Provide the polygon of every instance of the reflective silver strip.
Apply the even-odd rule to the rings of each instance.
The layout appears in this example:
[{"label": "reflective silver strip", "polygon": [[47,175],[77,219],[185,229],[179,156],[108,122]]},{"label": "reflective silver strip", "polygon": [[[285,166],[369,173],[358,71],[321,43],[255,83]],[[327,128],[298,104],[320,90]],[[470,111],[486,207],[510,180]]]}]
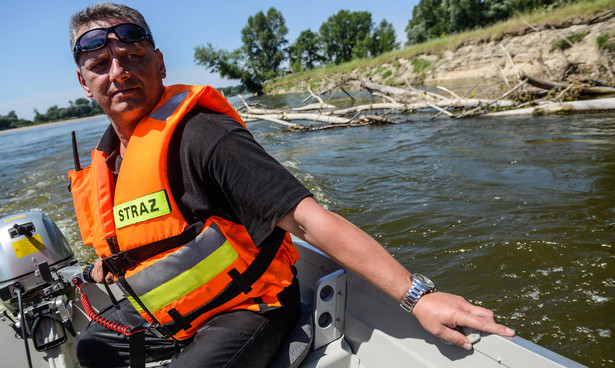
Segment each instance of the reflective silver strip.
[{"label": "reflective silver strip", "polygon": [[160,107],[151,113],[149,117],[156,120],[165,121],[179,106],[183,101],[187,95],[188,95],[189,91],[185,91],[185,92],[175,95],[168,100]]},{"label": "reflective silver strip", "polygon": [[192,268],[205,259],[222,246],[227,241],[219,227],[214,222],[193,240],[177,250],[137,273],[127,278],[128,283],[133,289],[137,295],[141,296]]}]

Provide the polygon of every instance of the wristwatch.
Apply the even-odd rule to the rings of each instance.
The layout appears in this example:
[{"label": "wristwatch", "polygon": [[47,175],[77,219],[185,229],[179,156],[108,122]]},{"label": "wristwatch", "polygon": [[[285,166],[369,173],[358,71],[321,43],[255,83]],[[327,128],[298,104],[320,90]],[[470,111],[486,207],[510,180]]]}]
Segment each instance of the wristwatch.
[{"label": "wristwatch", "polygon": [[413,274],[411,287],[405,296],[400,302],[400,306],[405,310],[410,313],[411,313],[414,307],[421,297],[426,294],[436,291],[434,284],[431,280],[424,276],[420,274]]}]

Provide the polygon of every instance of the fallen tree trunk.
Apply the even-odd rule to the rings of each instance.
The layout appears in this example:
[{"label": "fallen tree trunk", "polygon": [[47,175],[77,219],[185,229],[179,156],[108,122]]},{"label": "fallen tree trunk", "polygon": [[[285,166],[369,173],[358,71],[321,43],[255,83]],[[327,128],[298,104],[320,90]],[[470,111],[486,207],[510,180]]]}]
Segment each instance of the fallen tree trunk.
[{"label": "fallen tree trunk", "polygon": [[533,107],[483,114],[479,116],[486,117],[496,117],[520,115],[533,115],[556,114],[581,113],[584,112],[606,112],[615,111],[615,98],[606,98],[602,99],[562,102],[552,102]]},{"label": "fallen tree trunk", "polygon": [[520,81],[515,87],[509,90],[490,104],[486,105],[487,106],[482,107],[480,106],[470,111],[466,112],[465,111],[462,115],[458,116],[458,118],[462,118],[471,116],[480,115],[482,112],[482,108],[487,107],[500,101],[506,101],[503,99],[512,94],[522,87],[524,85],[528,82],[525,78],[524,80]]},{"label": "fallen tree trunk", "polygon": [[425,91],[414,89],[406,89],[395,87],[382,85],[366,80],[356,80],[348,83],[356,84],[370,91],[377,91],[384,94],[395,97],[396,100],[406,101],[409,99],[431,100],[428,102],[437,102],[446,99],[442,96]]},{"label": "fallen tree trunk", "polygon": [[527,78],[529,84],[540,89],[551,90],[553,89],[558,90],[567,88],[571,86],[579,88],[581,93],[587,95],[594,95],[615,94],[615,88],[606,86],[591,86],[579,84],[577,86],[573,83],[566,83],[543,80],[541,79],[525,75],[524,78]]},{"label": "fallen tree trunk", "polygon": [[376,124],[398,124],[399,122],[392,120],[386,118],[382,116],[372,115],[362,115],[356,119],[352,119],[347,122],[348,123],[331,124],[315,126],[303,126],[303,128],[298,130],[306,131],[323,130],[335,128],[352,127],[364,126]]},{"label": "fallen tree trunk", "polygon": [[363,105],[331,111],[330,114],[335,115],[345,115],[351,113],[355,113],[374,110],[390,110],[403,112],[414,111],[430,108],[440,111],[447,108],[453,108],[457,109],[462,108],[473,108],[490,106],[507,107],[514,105],[511,101],[504,100],[495,102],[491,100],[469,99],[462,99],[460,100],[448,100],[435,103],[427,102],[419,102],[403,104],[404,103],[376,103],[367,105]]},{"label": "fallen tree trunk", "polygon": [[391,102],[389,103],[375,103],[373,104],[356,106],[344,109],[335,110],[330,112],[331,115],[344,115],[352,113],[357,113],[365,111],[378,110],[387,110],[404,111],[408,111],[412,110],[409,105],[398,103]]},{"label": "fallen tree trunk", "polygon": [[264,120],[275,119],[288,122],[297,120],[310,121],[314,122],[317,121],[324,123],[331,124],[340,124],[347,123],[351,121],[351,119],[334,116],[325,114],[311,113],[298,113],[286,112],[276,113],[256,114],[252,113],[240,113],[241,118],[245,117],[251,119],[262,119]]},{"label": "fallen tree trunk", "polygon": [[238,113],[243,114],[241,113],[256,115],[280,114],[286,113],[290,110],[284,109],[267,109],[255,108],[251,107],[245,109],[241,108],[237,109]]},{"label": "fallen tree trunk", "polygon": [[280,119],[267,115],[245,114],[240,114],[241,118],[245,121],[254,121],[263,120],[272,122],[281,125],[285,126],[293,130],[301,130],[304,126],[300,124],[290,123],[284,120]]},{"label": "fallen tree trunk", "polygon": [[300,111],[319,110],[329,110],[334,109],[337,107],[335,106],[330,104],[322,103],[313,103],[315,104],[310,104],[299,107],[293,108],[290,109],[293,111]]}]

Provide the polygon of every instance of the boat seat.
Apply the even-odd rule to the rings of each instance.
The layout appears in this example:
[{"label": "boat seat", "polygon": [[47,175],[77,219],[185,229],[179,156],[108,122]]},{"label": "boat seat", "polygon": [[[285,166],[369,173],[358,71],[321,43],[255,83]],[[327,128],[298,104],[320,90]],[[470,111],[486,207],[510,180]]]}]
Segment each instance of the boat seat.
[{"label": "boat seat", "polygon": [[310,350],[314,337],[314,325],[312,315],[313,310],[312,306],[301,302],[301,315],[298,322],[290,333],[286,342],[281,348],[274,360],[268,368],[295,368],[299,366]]}]

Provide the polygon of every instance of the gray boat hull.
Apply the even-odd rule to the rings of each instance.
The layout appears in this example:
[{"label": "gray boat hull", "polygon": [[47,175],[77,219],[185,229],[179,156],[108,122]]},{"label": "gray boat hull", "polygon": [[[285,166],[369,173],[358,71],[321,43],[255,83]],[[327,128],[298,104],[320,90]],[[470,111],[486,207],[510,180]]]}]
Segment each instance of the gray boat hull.
[{"label": "gray boat hull", "polygon": [[[301,256],[297,264],[303,303],[309,306],[314,323],[312,345],[306,347],[306,354],[299,366],[305,368],[317,367],[338,368],[383,367],[531,367],[584,367],[577,363],[520,337],[507,338],[488,334],[480,334],[473,336],[478,340],[471,351],[448,345],[424,330],[417,320],[399,307],[398,303],[352,272],[347,272],[332,260],[306,243],[295,240]],[[15,333],[5,320],[0,330],[0,355],[2,359],[2,367],[28,367],[23,340],[15,338]],[[75,340],[68,334],[67,342],[50,352],[38,352],[30,348],[33,367],[79,367],[74,358]],[[110,303],[103,288],[98,285],[87,285],[83,288],[96,310]],[[75,300],[72,323],[77,331],[82,330],[89,321],[80,303]],[[114,294],[121,295],[118,289],[114,288]]]}]

